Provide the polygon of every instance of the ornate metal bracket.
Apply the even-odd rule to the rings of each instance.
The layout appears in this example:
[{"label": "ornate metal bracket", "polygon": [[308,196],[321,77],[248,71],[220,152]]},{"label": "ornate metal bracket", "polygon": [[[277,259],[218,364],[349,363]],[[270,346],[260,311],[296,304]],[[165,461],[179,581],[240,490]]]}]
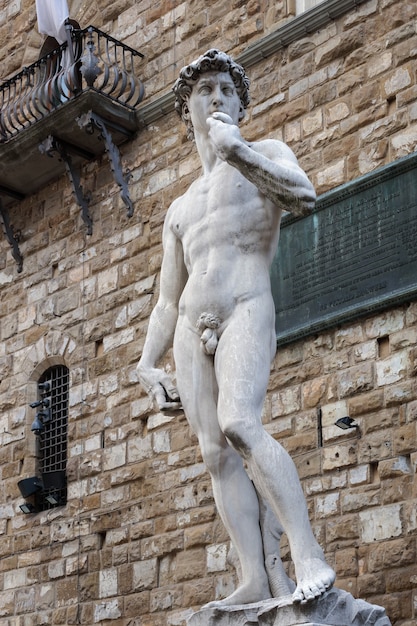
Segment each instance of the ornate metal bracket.
[{"label": "ornate metal bracket", "polygon": [[66,170],[73,189],[74,194],[78,205],[81,209],[82,218],[86,225],[88,235],[92,235],[92,219],[89,211],[90,193],[84,194],[82,186],[80,182],[80,176],[79,171],[74,167],[70,153],[70,146],[52,136],[47,136],[49,137],[39,145],[39,150],[44,154],[53,158],[54,153],[56,152],[65,164]]},{"label": "ornate metal bracket", "polygon": [[108,155],[115,182],[117,183],[120,189],[120,195],[127,209],[127,216],[132,217],[134,210],[133,205],[128,188],[128,183],[132,175],[128,169],[124,175],[122,168],[119,150],[113,142],[111,134],[104,120],[94,112],[90,111],[77,119],[80,128],[84,128],[91,135],[96,127],[100,132],[100,137],[105,141],[105,148]]},{"label": "ornate metal bracket", "polygon": [[3,205],[0,198],[0,214],[3,224],[3,228],[5,236],[8,242],[12,248],[12,255],[15,260],[17,264],[17,270],[19,274],[22,270],[23,264],[23,258],[19,248],[18,243],[20,239],[20,232],[18,231],[15,232],[10,224],[8,211]]}]

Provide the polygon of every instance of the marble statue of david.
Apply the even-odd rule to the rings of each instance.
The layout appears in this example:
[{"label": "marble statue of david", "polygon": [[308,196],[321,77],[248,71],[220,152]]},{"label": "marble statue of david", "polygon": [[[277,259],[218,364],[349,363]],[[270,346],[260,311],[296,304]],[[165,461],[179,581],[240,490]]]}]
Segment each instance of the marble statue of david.
[{"label": "marble statue of david", "polygon": [[[271,293],[269,269],[278,244],[281,214],[284,209],[298,215],[307,214],[315,204],[315,191],[289,147],[277,140],[249,142],[243,138],[238,127],[249,101],[249,82],[242,68],[223,52],[212,49],[184,68],[174,86],[177,110],[187,125],[189,136],[194,138],[202,166],[202,173],[183,195],[174,201],[167,212],[163,232],[164,251],[160,280],[160,296],[150,318],[146,340],[138,367],[139,381],[161,409],[177,407],[180,400],[190,425],[197,435],[205,464],[211,476],[216,506],[238,554],[241,568],[241,583],[230,596],[205,606],[216,606],[254,603],[271,597],[273,593],[265,564],[266,551],[260,523],[260,498],[272,510],[288,538],[296,576],[296,585],[288,585],[294,602],[305,602],[320,596],[333,585],[335,576],[312,532],[305,500],[295,466],[283,447],[266,432],[261,423],[261,414],[276,346],[274,305]],[[177,387],[157,363],[173,344]]]}]

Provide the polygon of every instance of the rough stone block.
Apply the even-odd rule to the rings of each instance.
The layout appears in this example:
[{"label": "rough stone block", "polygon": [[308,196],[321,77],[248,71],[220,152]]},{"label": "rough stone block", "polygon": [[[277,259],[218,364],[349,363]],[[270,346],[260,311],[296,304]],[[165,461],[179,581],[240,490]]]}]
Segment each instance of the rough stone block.
[{"label": "rough stone block", "polygon": [[382,496],[378,485],[378,488],[369,489],[365,490],[360,488],[353,489],[343,492],[341,498],[341,507],[343,512],[352,512],[362,510],[369,506],[373,506],[380,505]]},{"label": "rough stone block", "polygon": [[204,576],[206,570],[205,557],[206,557],[204,547],[199,547],[182,551],[177,553],[175,560],[174,578],[175,582],[179,582],[187,580],[190,580]]},{"label": "rough stone block", "polygon": [[99,597],[102,598],[109,597],[117,595],[117,581],[118,581],[116,568],[109,569],[103,570],[99,572]]},{"label": "rough stone block", "polygon": [[392,504],[381,507],[375,507],[367,511],[361,511],[359,515],[361,536],[361,540],[365,543],[371,543],[375,541],[379,541],[385,539],[389,539],[400,536],[402,532],[401,504]]},{"label": "rough stone block", "polygon": [[290,596],[246,605],[203,609],[192,615],[188,620],[188,626],[243,626],[305,626],[362,626],[367,623],[377,626],[390,626],[391,623],[382,607],[368,603],[362,600],[356,600],[348,593],[340,589],[334,588],[326,593],[322,598],[303,604],[293,604]]},{"label": "rough stone block", "polygon": [[356,467],[349,470],[349,481],[351,485],[369,484],[372,479],[372,474],[370,464],[360,465]]},{"label": "rough stone block", "polygon": [[328,471],[337,468],[353,465],[357,462],[357,455],[356,446],[351,442],[346,442],[348,443],[330,446],[323,449],[323,459],[322,464],[323,470]]},{"label": "rough stone block", "polygon": [[136,591],[140,591],[144,589],[149,589],[153,587],[157,579],[158,569],[158,561],[155,557],[151,559],[142,561],[133,564],[133,587]]},{"label": "rough stone block", "polygon": [[342,372],[338,375],[338,384],[340,397],[343,398],[362,392],[368,391],[372,389],[374,384],[373,373],[373,368],[371,363],[364,363],[347,369]]},{"label": "rough stone block", "polygon": [[368,555],[368,568],[370,572],[385,570],[392,568],[397,568],[401,566],[412,565],[416,559],[416,547],[413,539],[394,539],[396,540],[385,541],[372,547]]},{"label": "rough stone block", "polygon": [[408,365],[408,354],[405,350],[401,352],[396,353],[380,362],[376,362],[376,369],[377,385],[380,386],[390,385],[404,379],[407,373]]},{"label": "rough stone block", "polygon": [[307,382],[302,385],[302,403],[305,408],[311,408],[319,406],[326,398],[326,394],[328,382],[326,377],[319,377]]},{"label": "rough stone block", "polygon": [[278,393],[272,395],[272,416],[273,418],[293,413],[301,409],[300,389],[299,385],[291,388],[286,389]]},{"label": "rough stone block", "polygon": [[403,456],[399,456],[394,458],[380,461],[378,465],[378,469],[379,475],[381,479],[393,478],[399,476],[410,475],[412,472],[412,470],[409,457]]},{"label": "rough stone block", "polygon": [[406,67],[402,67],[396,69],[389,78],[385,80],[384,85],[385,97],[390,98],[398,92],[411,85],[410,69]]},{"label": "rough stone block", "polygon": [[407,424],[394,429],[393,438],[393,452],[397,455],[401,455],[408,454],[415,451],[417,446],[417,425],[414,421],[413,423]]},{"label": "rough stone block", "polygon": [[216,545],[209,546],[206,548],[207,572],[213,572],[222,571],[226,570],[226,565],[227,553],[228,549],[226,544],[218,544]]},{"label": "rough stone block", "polygon": [[325,191],[342,184],[345,178],[345,165],[346,161],[344,157],[333,164],[323,168],[317,175],[317,189],[320,193],[324,193]]},{"label": "rough stone block", "polygon": [[98,603],[95,605],[94,612],[94,623],[101,622],[105,620],[113,620],[118,619],[122,615],[121,611],[119,607],[119,599],[114,599],[109,601]]},{"label": "rough stone block", "polygon": [[163,535],[142,539],[142,558],[146,559],[170,553],[177,550],[182,550],[184,546],[183,547],[184,540],[182,531],[174,531]]},{"label": "rough stone block", "polygon": [[339,511],[340,493],[331,493],[323,496],[316,497],[315,502],[315,508],[316,514],[318,518],[323,518],[331,516],[337,514]]},{"label": "rough stone block", "polygon": [[335,570],[337,573],[338,577],[340,576],[344,578],[351,576],[358,576],[358,562],[357,553],[355,548],[346,548],[348,549],[337,550],[335,557]]}]

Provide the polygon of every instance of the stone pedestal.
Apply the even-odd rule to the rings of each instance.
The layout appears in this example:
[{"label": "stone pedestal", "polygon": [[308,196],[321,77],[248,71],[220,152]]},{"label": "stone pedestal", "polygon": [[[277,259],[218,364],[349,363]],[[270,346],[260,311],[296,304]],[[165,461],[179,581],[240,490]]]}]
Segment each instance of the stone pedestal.
[{"label": "stone pedestal", "polygon": [[189,626],[391,626],[391,623],[382,607],[370,604],[362,600],[354,599],[352,595],[339,589],[333,588],[327,592],[320,598],[302,605],[293,603],[291,596],[263,601],[259,603],[226,607],[218,607],[204,608],[192,615],[187,622]]}]

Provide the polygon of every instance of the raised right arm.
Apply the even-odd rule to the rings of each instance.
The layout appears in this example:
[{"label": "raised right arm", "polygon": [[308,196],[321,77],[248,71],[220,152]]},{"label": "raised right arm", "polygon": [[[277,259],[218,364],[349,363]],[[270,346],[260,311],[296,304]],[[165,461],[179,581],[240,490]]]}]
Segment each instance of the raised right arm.
[{"label": "raised right arm", "polygon": [[141,385],[151,397],[157,401],[159,409],[179,407],[179,399],[177,391],[168,374],[161,369],[157,368],[158,362],[172,345],[178,314],[178,304],[188,276],[185,266],[181,241],[176,237],[171,228],[172,217],[179,199],[172,204],[165,219],[163,234],[163,257],[160,278],[160,291],[157,303],[151,314],[146,338],[141,358],[137,367],[138,374]]}]

